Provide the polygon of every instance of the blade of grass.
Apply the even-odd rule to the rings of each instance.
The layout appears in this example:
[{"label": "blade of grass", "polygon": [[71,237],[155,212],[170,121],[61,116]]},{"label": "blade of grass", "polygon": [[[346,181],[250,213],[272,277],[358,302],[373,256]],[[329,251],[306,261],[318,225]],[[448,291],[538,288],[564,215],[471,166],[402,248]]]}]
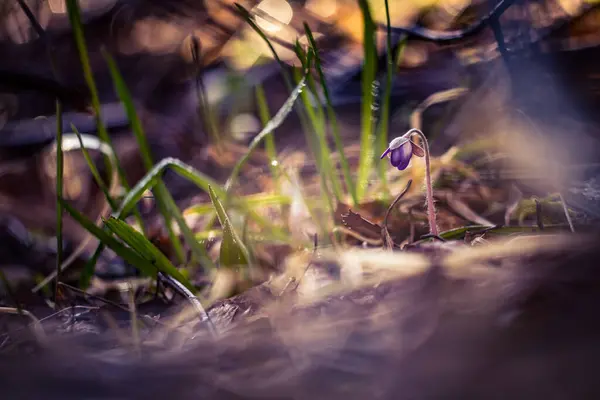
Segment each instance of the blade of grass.
[{"label": "blade of grass", "polygon": [[484,233],[503,235],[510,235],[520,233],[532,233],[549,232],[547,233],[563,230],[569,226],[567,225],[551,225],[545,226],[543,231],[538,228],[538,226],[501,226],[489,228],[489,226],[481,225],[470,225],[449,230],[439,234],[440,237],[446,240],[456,240],[463,239],[466,233]]},{"label": "blade of grass", "polygon": [[173,218],[178,225],[183,235],[191,250],[193,258],[192,262],[198,262],[208,269],[212,269],[215,267],[206,250],[196,239],[194,234],[186,222],[180,210],[172,197],[168,191],[166,191],[166,195],[163,199],[165,206],[170,212]]},{"label": "blade of grass", "polygon": [[[101,117],[101,106],[97,89],[91,67],[81,20],[81,12],[77,0],[65,0],[68,14],[83,71],[84,77],[87,85],[90,91],[92,107],[99,136],[101,140],[109,145],[114,154],[116,154],[112,142]],[[119,162],[117,162],[116,166],[121,183],[125,190],[129,190],[129,185],[126,179],[125,174]],[[134,210],[134,214],[140,227],[145,231],[145,227],[141,216],[137,210]],[[105,165],[110,169],[110,159],[105,156]]]},{"label": "blade of grass", "polygon": [[[307,86],[308,90],[304,90],[301,94],[301,99],[308,114],[312,125],[316,140],[315,147],[315,154],[317,162],[317,167],[323,183],[322,186],[325,193],[327,194],[325,181],[329,178],[334,195],[339,203],[342,197],[341,186],[337,173],[337,169],[331,165],[331,156],[325,133],[326,125],[325,117],[322,108],[318,102],[311,101],[311,94],[315,99],[317,95],[316,87],[313,76],[309,74],[307,76]],[[304,70],[310,70],[309,61],[306,54],[300,45],[296,40],[295,51],[297,56],[301,62]],[[330,208],[334,207],[330,204]]]},{"label": "blade of grass", "polygon": [[[105,196],[105,198],[113,211],[117,209],[117,205],[109,191],[108,187],[107,187],[99,173],[93,161],[90,156],[88,151],[84,143],[82,136],[75,126],[71,123],[71,128],[76,135],[80,145],[81,150],[93,176],[96,182]],[[114,169],[114,162],[113,165],[111,169]]]},{"label": "blade of grass", "polygon": [[63,208],[60,201],[63,195],[63,175],[64,163],[62,145],[62,127],[63,123],[61,102],[57,98],[56,103],[57,129],[56,140],[57,144],[56,161],[56,212],[57,216],[56,229],[57,251],[56,258],[56,275],[55,296],[54,303],[56,304],[58,299],[60,275],[63,256]]},{"label": "blade of grass", "polygon": [[146,260],[151,260],[152,264],[161,272],[176,279],[190,290],[195,291],[194,287],[191,283],[169,260],[166,256],[143,235],[124,221],[111,217],[104,220],[105,225],[116,235]]},{"label": "blade of grass", "polygon": [[218,183],[199,171],[177,159],[168,157],[162,160],[153,167],[126,195],[122,201],[120,206],[116,213],[112,215],[119,219],[130,211],[143,196],[145,191],[156,185],[161,174],[168,168],[169,168],[181,176],[189,180],[208,194],[209,186],[220,196],[225,196],[225,190],[220,187]]},{"label": "blade of grass", "polygon": [[[235,206],[242,202],[248,207],[277,205],[289,205],[291,201],[290,196],[278,194],[278,193],[270,194],[272,193],[259,193],[257,194],[244,196],[230,202],[231,205]],[[199,215],[207,214],[214,211],[214,209],[211,204],[205,203],[207,204],[195,204],[185,209],[183,214],[186,215],[201,214]]]},{"label": "blade of grass", "polygon": [[[87,152],[87,147],[102,152],[111,162],[111,169],[112,171],[111,184],[107,194],[107,199],[114,201],[113,197],[116,193],[119,187],[119,181],[115,166],[116,162],[114,154],[109,146],[94,136],[83,135],[79,135],[75,128],[76,134],[61,134],[61,140],[60,147],[63,153],[75,150],[82,150],[91,169],[97,173],[95,166],[91,161]],[[66,260],[64,260],[60,266],[59,270],[54,271],[41,281],[32,291],[34,294],[43,288],[50,282],[57,277],[59,271],[63,271],[77,259],[86,248],[93,235],[88,234]],[[89,280],[93,274],[93,269],[90,271],[85,268],[80,282],[89,284]],[[108,210],[111,204],[107,201],[108,208],[105,205],[101,211],[97,224],[101,224],[101,219]],[[95,255],[86,264],[87,268],[93,268],[99,255]],[[51,151],[58,152],[59,145],[55,140]],[[98,179],[102,181],[98,173]]]},{"label": "blade of grass", "polygon": [[361,139],[360,144],[361,148],[358,173],[356,188],[358,201],[361,201],[366,191],[374,160],[374,137],[373,133],[374,129],[373,110],[374,96],[372,90],[375,79],[377,67],[377,53],[375,41],[375,25],[372,19],[367,0],[358,0],[362,14],[364,31],[363,38],[364,60],[362,75],[362,91],[361,134]]},{"label": "blade of grass", "polygon": [[231,173],[224,187],[224,191],[229,191],[236,180],[242,167],[247,161],[252,153],[264,138],[278,128],[292,110],[295,102],[300,95],[305,85],[307,72],[297,85],[281,108],[257,136],[256,135],[250,144],[246,153],[236,164],[233,168]]},{"label": "blade of grass", "polygon": [[93,235],[104,245],[110,248],[127,262],[139,269],[140,271],[148,276],[153,276],[155,273],[154,267],[152,267],[150,261],[145,259],[133,250],[127,247],[120,242],[109,233],[97,226],[90,220],[67,203],[60,199],[59,200],[60,204],[64,207],[65,211],[84,228]]},{"label": "blade of grass", "polygon": [[[315,157],[321,190],[320,194],[323,204],[331,215],[332,219],[335,219],[335,210],[328,186],[328,177],[333,187],[334,181],[332,168],[329,162],[330,158],[329,149],[325,140],[324,121],[315,112],[310,98],[309,97],[310,88],[301,92],[301,97],[313,128],[314,136],[307,132],[304,133],[309,135],[308,141],[311,145],[312,151]],[[304,69],[308,71],[309,67],[307,53],[306,55],[297,40],[295,48],[296,54]],[[322,236],[326,238],[326,231],[324,225],[320,224]],[[336,195],[336,200],[340,203],[340,197]],[[307,75],[307,80],[311,79],[311,75]]]},{"label": "blade of grass", "polygon": [[91,67],[81,20],[81,12],[77,0],[65,0],[66,6],[74,37],[82,67],[85,80],[90,91],[92,106],[95,115],[99,138],[111,146],[111,140],[101,118],[100,110],[101,106],[97,89]]},{"label": "blade of grass", "polygon": [[[274,136],[274,132],[272,132],[265,137],[265,149],[270,162],[269,166],[276,188],[278,185],[278,164]],[[260,84],[255,87],[255,96],[260,120],[264,127],[266,126],[271,118],[263,86]]]},{"label": "blade of grass", "polygon": [[[269,39],[254,21],[251,15],[244,7],[237,3],[234,3],[240,14],[250,26],[266,43],[274,58],[281,68],[281,72],[286,86],[289,92],[293,93],[293,85],[292,80],[288,72],[286,64],[281,60],[277,52]],[[308,128],[307,116],[305,114],[305,110],[300,107],[296,107],[296,109],[303,131],[307,132]]]},{"label": "blade of grass", "polygon": [[[385,4],[386,22],[387,26],[386,45],[386,77],[382,105],[379,124],[376,136],[376,149],[375,156],[384,152],[387,147],[389,130],[390,102],[393,80],[393,76],[401,53],[405,46],[407,35],[403,37],[395,54],[393,53],[392,44],[392,39],[391,24],[389,8],[389,0],[384,0]],[[388,188],[386,176],[387,166],[385,163],[377,163],[379,175],[384,193],[387,196],[391,195]]]},{"label": "blade of grass", "polygon": [[220,250],[220,264],[226,267],[243,267],[249,265],[251,258],[248,250],[233,227],[224,208],[213,189],[209,185],[209,194],[223,231],[223,238]]},{"label": "blade of grass", "polygon": [[250,12],[241,5],[237,3],[233,3],[238,10],[238,11],[245,20],[258,35],[264,40],[272,54],[277,63],[281,66],[283,76],[287,87],[291,91],[293,86],[292,81],[286,69],[286,65],[280,58],[274,47],[269,39],[265,34],[255,22]]},{"label": "blade of grass", "polygon": [[[150,147],[140,120],[135,109],[131,95],[127,87],[115,61],[109,53],[104,49],[102,49],[102,54],[106,61],[114,84],[115,90],[118,96],[123,103],[135,137],[139,147],[143,162],[147,171],[151,170],[154,164],[152,158]],[[185,263],[185,255],[182,244],[178,237],[175,233],[171,224],[171,213],[174,211],[180,214],[164,183],[160,179],[155,190],[155,196],[159,210],[163,218],[168,234],[170,240],[177,258],[180,263]],[[198,250],[194,243],[188,243],[193,249]],[[184,219],[180,217],[180,222],[185,223]],[[166,206],[169,202],[170,207]]]},{"label": "blade of grass", "polygon": [[[288,238],[283,239],[279,237],[255,233],[248,233],[248,238],[251,238],[252,241],[256,243],[265,242],[271,244],[275,242],[279,242],[291,245],[295,244],[292,239]],[[222,238],[222,230],[209,230],[196,233],[195,234],[196,239],[200,241],[204,241],[213,239],[218,238]],[[248,250],[250,250],[250,246],[247,246]],[[246,242],[245,238],[243,242]]]},{"label": "blade of grass", "polygon": [[79,280],[79,284],[80,288],[84,289],[89,287],[92,278],[94,274],[96,264],[101,254],[104,249],[104,246],[98,246],[94,252],[92,256],[86,263],[83,269]]},{"label": "blade of grass", "polygon": [[332,128],[332,132],[334,140],[340,159],[346,187],[351,196],[354,206],[358,205],[358,199],[356,193],[356,189],[351,174],[349,164],[345,155],[344,147],[339,130],[336,114],[333,108],[331,98],[322,68],[318,49],[311,30],[307,23],[304,23],[304,27],[306,32],[307,37],[315,55],[315,67],[319,76],[320,82],[325,98],[328,118]]},{"label": "blade of grass", "polygon": [[195,78],[196,88],[196,93],[198,98],[200,111],[202,118],[205,123],[205,128],[213,139],[216,145],[217,151],[221,151],[219,131],[217,127],[217,122],[208,98],[205,86],[201,72],[202,65],[201,48],[201,40],[195,35],[191,35],[190,47],[192,58],[197,69]]}]

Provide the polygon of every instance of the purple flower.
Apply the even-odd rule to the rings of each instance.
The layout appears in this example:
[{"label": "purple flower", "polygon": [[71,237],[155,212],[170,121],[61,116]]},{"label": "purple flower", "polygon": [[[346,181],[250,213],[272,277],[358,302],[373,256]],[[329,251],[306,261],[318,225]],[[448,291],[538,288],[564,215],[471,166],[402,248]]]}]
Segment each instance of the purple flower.
[{"label": "purple flower", "polygon": [[383,159],[389,153],[391,164],[399,170],[405,170],[409,164],[413,154],[419,157],[424,157],[424,149],[417,145],[409,137],[401,136],[392,140],[384,153],[382,154],[381,159]]}]

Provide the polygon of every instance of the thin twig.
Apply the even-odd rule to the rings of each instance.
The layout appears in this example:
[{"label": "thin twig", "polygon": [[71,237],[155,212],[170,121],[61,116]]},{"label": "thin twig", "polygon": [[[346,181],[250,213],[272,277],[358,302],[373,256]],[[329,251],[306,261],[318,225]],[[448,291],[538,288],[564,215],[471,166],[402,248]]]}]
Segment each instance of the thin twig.
[{"label": "thin twig", "polygon": [[534,199],[536,207],[536,218],[538,227],[540,230],[544,230],[543,217],[542,208],[542,204],[538,199]]},{"label": "thin twig", "polygon": [[558,195],[564,211],[569,227],[572,233],[575,233],[575,229],[569,212],[567,205],[563,197],[561,192],[559,192]]},{"label": "thin twig", "polygon": [[206,311],[202,304],[194,294],[181,283],[177,280],[168,275],[159,272],[158,275],[159,280],[163,280],[163,283],[167,284],[180,295],[190,302],[193,307],[195,308],[201,322],[205,322],[211,335],[214,337],[218,337],[218,332],[208,313]]},{"label": "thin twig", "polygon": [[373,239],[375,238],[369,238],[361,234],[354,230],[347,228],[343,226],[335,226],[332,231],[335,233],[340,232],[353,237],[356,239],[371,245],[378,246],[382,244],[381,238]]},{"label": "thin twig", "polygon": [[291,278],[280,292],[278,297],[280,297],[287,292],[291,284],[296,284],[291,290],[293,291],[297,290],[301,280],[306,274],[313,262],[314,257],[317,251],[318,245],[318,234],[314,234],[313,243],[313,253],[310,260],[307,264],[301,276],[297,279]]},{"label": "thin twig", "polygon": [[410,188],[412,183],[412,178],[407,183],[406,187],[403,190],[390,205],[387,210],[384,217],[381,232],[381,239],[385,246],[387,250],[392,250],[394,246],[394,243],[389,233],[388,228],[388,219],[391,211],[396,205],[403,197],[407,193]]},{"label": "thin twig", "polygon": [[[392,33],[400,33],[424,40],[431,41],[438,43],[446,43],[461,40],[478,33],[482,30],[492,21],[500,17],[516,0],[501,0],[496,5],[487,15],[469,27],[464,29],[444,32],[436,31],[418,26],[409,28],[403,27],[390,27]],[[389,28],[384,24],[379,23],[377,29],[386,30]]]},{"label": "thin twig", "polygon": [[32,321],[33,329],[34,334],[37,340],[41,343],[46,340],[46,335],[40,320],[36,318],[33,314],[28,311],[23,309],[19,309],[11,307],[0,307],[0,314],[10,314],[24,316],[28,318]]}]

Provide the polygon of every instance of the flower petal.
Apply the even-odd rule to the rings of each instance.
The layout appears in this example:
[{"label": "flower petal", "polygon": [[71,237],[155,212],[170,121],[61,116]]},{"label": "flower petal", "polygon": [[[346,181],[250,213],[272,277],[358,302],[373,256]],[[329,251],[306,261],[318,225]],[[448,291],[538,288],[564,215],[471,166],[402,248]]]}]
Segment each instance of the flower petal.
[{"label": "flower petal", "polygon": [[380,159],[383,159],[389,152],[390,154],[391,149],[388,147],[385,151],[381,156]]},{"label": "flower petal", "polygon": [[399,147],[393,150],[392,150],[390,158],[392,165],[400,170],[405,169],[408,165],[410,161],[413,151],[411,142],[407,141]]},{"label": "flower petal", "polygon": [[410,139],[403,136],[401,136],[393,139],[390,143],[388,148],[391,150],[394,150],[400,147],[410,140]]}]

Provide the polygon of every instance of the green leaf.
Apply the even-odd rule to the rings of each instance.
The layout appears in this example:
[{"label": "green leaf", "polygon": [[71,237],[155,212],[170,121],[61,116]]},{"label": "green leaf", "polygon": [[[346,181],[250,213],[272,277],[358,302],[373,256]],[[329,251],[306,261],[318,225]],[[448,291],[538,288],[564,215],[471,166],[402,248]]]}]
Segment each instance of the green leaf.
[{"label": "green leaf", "polygon": [[231,224],[230,220],[217,196],[211,187],[209,187],[209,194],[214,207],[223,230],[223,238],[220,250],[220,264],[226,267],[238,267],[248,265],[250,258],[248,250],[240,239],[239,236]]}]

